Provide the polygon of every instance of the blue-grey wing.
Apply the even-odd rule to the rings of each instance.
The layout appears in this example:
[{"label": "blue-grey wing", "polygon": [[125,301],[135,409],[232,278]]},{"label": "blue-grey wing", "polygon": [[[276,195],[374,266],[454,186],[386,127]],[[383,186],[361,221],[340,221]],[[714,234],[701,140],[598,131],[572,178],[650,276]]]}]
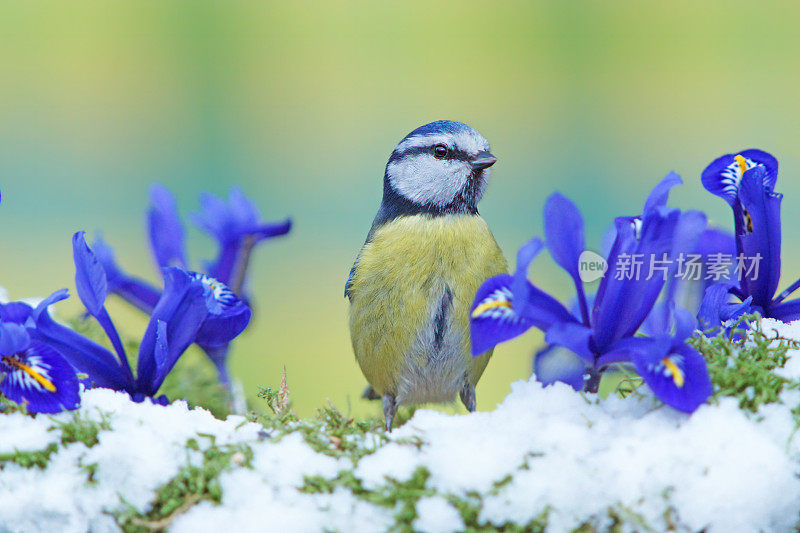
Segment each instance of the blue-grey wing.
[{"label": "blue-grey wing", "polygon": [[344,296],[350,298],[350,290],[352,282],[355,272],[357,264],[357,260],[351,268],[347,279],[345,285]]}]

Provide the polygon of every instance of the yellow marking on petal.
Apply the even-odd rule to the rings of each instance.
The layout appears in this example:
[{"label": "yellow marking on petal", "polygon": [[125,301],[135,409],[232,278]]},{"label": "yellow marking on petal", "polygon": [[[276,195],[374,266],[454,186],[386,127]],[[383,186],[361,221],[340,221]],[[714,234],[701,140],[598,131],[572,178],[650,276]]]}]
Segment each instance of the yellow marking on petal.
[{"label": "yellow marking on petal", "polygon": [[753,233],[754,230],[753,225],[752,217],[746,209],[742,208],[744,217],[745,219],[746,229],[748,233]]},{"label": "yellow marking on petal", "polygon": [[684,384],[684,375],[682,371],[675,363],[671,358],[667,357],[662,360],[662,362],[665,366],[670,374],[676,386],[680,389]]},{"label": "yellow marking on petal", "polygon": [[48,392],[56,392],[57,388],[51,381],[36,371],[31,367],[21,362],[14,357],[5,357],[4,360],[7,364],[24,372],[45,388]]},{"label": "yellow marking on petal", "polygon": [[742,173],[743,174],[747,171],[748,167],[747,168],[747,163],[744,157],[740,155],[736,155],[733,159],[737,162]]},{"label": "yellow marking on petal", "polygon": [[472,313],[472,318],[476,318],[491,309],[502,307],[511,309],[511,303],[508,301],[503,301],[499,300],[495,301],[485,302],[478,305]]}]

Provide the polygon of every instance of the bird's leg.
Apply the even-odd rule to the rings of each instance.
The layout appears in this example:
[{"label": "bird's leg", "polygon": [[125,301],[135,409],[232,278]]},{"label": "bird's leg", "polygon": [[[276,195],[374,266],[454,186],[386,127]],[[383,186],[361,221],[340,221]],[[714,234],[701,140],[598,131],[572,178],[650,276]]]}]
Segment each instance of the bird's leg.
[{"label": "bird's leg", "polygon": [[388,393],[383,395],[382,404],[384,414],[385,418],[385,426],[387,431],[390,432],[392,431],[392,425],[394,417],[397,411],[397,403],[396,398],[392,395]]},{"label": "bird's leg", "polygon": [[474,412],[476,409],[476,394],[474,386],[466,382],[460,392],[460,398],[462,402],[466,408],[469,412]]}]

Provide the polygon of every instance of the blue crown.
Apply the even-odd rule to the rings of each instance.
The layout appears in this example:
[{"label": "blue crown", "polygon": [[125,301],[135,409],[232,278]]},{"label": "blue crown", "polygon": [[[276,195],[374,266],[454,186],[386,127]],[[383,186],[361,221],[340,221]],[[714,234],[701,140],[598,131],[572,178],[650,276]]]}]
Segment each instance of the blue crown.
[{"label": "blue crown", "polygon": [[444,133],[456,133],[458,132],[472,129],[470,126],[456,121],[444,120],[439,120],[421,126],[409,133],[403,140],[405,140],[411,137],[432,135]]}]

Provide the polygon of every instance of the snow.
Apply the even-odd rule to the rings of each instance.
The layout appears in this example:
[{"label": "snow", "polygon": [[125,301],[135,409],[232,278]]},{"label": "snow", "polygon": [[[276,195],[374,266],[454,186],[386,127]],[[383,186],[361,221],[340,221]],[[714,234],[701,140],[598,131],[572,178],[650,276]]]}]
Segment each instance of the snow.
[{"label": "snow", "polygon": [[[190,409],[181,401],[168,406],[132,402],[123,394],[101,389],[84,391],[81,415],[99,421],[104,416],[112,429],[99,432],[97,444],[89,448],[80,442],[58,447],[45,469],[26,468],[7,462],[0,467],[0,531],[118,531],[110,512],[124,508],[124,502],[146,512],[158,489],[188,464],[200,464],[203,452],[186,448],[187,441],[195,439],[202,451],[211,445],[247,444],[254,454],[250,467],[237,460],[218,479],[223,492],[220,506],[205,500],[176,516],[169,529],[175,532],[215,531],[234,528],[238,531],[385,531],[393,527],[400,508],[377,505],[339,483],[329,492],[300,491],[309,475],[331,480],[348,471],[367,489],[385,491],[390,483],[410,481],[421,467],[429,471],[425,495],[414,503],[413,530],[442,533],[463,530],[466,526],[451,498],[473,501],[476,493],[482,500],[477,521],[499,527],[509,523],[527,525],[547,509],[548,531],[567,531],[588,521],[602,530],[610,525],[609,509],[636,517],[654,529],[726,531],[792,531],[800,517],[800,443],[790,409],[800,403],[800,390],[785,391],[781,403],[764,406],[755,416],[740,410],[733,398],[702,406],[692,417],[658,405],[650,396],[590,400],[566,386],[543,387],[534,381],[518,381],[496,410],[465,415],[449,415],[423,408],[383,444],[375,433],[362,438],[362,449],[375,451],[356,461],[346,457],[336,458],[316,451],[299,432],[269,437],[260,425],[235,415],[220,421],[203,409]],[[60,439],[53,420],[69,421],[69,413],[53,417],[0,414],[0,454],[41,450]],[[788,325],[764,319],[763,329],[800,340],[800,321]],[[794,380],[800,377],[800,350],[792,350],[783,375]],[[93,483],[87,483],[87,465],[93,465]]]},{"label": "snow", "polygon": [[[89,529],[101,531],[116,530],[113,519],[102,511],[120,508],[122,499],[141,510],[153,499],[156,489],[175,475],[187,459],[186,441],[200,433],[214,435],[219,444],[256,439],[260,426],[247,423],[237,429],[244,421],[244,417],[231,417],[226,421],[219,421],[206,411],[199,409],[189,410],[183,401],[164,407],[147,403],[135,404],[124,394],[104,389],[85,391],[80,413],[95,421],[102,420],[101,413],[107,413],[112,430],[99,432],[97,445],[88,448],[82,443],[72,443],[52,456],[46,470],[25,469],[15,464],[6,464],[0,474],[0,531],[85,531]],[[54,424],[51,419],[41,415],[33,419],[17,414],[0,416],[0,451],[37,451],[57,440],[59,433],[46,430]],[[93,484],[86,484],[86,474],[82,466],[96,464]],[[52,418],[65,421],[69,420],[69,415],[62,414]]]},{"label": "snow", "polygon": [[[783,338],[800,340],[800,320],[789,323],[785,323],[775,319],[765,318],[761,322],[764,333],[768,335],[772,334],[776,334]],[[791,357],[784,367],[776,373],[788,379],[800,379],[800,350],[796,350],[790,349],[789,354]]]},{"label": "snow", "polygon": [[424,497],[419,500],[416,507],[417,517],[413,523],[414,530],[423,533],[454,533],[464,529],[465,525],[457,509],[445,499],[439,496],[432,497]]},{"label": "snow", "polygon": [[49,431],[52,424],[44,417],[38,417],[33,420],[29,417],[18,413],[3,415],[2,422],[3,430],[0,434],[0,454],[12,453],[16,450],[38,450],[43,449],[57,440],[57,435]]}]

